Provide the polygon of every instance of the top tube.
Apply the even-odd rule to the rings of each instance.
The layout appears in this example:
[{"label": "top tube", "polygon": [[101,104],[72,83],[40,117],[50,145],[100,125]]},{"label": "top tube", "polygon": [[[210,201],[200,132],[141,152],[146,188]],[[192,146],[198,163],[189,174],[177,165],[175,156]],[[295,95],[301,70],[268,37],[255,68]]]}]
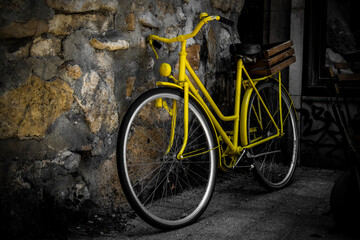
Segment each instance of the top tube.
[{"label": "top tube", "polygon": [[190,38],[192,38],[197,35],[200,30],[204,24],[208,23],[209,21],[216,20],[220,20],[220,16],[208,16],[207,13],[201,13],[200,16],[201,20],[195,28],[192,33],[187,34],[178,36],[173,38],[166,38],[160,37],[156,35],[150,35],[148,38],[149,41],[155,40],[160,41],[166,43],[183,42]]}]

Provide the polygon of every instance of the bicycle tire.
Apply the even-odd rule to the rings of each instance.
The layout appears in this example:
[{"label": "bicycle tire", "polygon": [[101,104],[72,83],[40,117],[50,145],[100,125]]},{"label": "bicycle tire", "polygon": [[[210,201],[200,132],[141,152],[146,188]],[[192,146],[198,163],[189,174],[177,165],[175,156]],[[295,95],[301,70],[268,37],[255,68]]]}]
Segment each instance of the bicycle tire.
[{"label": "bicycle tire", "polygon": [[[288,186],[293,178],[296,167],[299,148],[299,140],[294,109],[288,96],[284,88],[281,92],[282,106],[282,115],[284,127],[284,135],[270,140],[257,146],[250,148],[249,151],[253,156],[259,156],[253,158],[253,164],[254,168],[252,170],[257,180],[267,189],[271,191],[277,190]],[[276,134],[277,130],[259,99],[258,95],[253,90],[249,103],[247,119],[247,128],[248,144]],[[265,103],[279,128],[280,128],[279,93],[279,83],[273,80],[268,80],[257,83],[257,90]],[[264,153],[269,154],[260,155]]]},{"label": "bicycle tire", "polygon": [[[211,199],[215,184],[217,160],[217,154],[214,130],[202,107],[190,97],[189,102],[189,138],[183,156],[200,149],[199,155],[177,160],[176,156],[183,143],[183,92],[178,90],[166,88],[156,88],[148,91],[140,96],[130,107],[123,119],[119,132],[117,146],[117,162],[120,181],[125,195],[133,210],[145,221],[154,227],[164,230],[170,230],[180,228],[190,224],[197,220],[206,209]],[[172,118],[169,109],[177,109],[174,138],[172,146],[170,143]],[[159,107],[154,104],[159,98],[163,105],[168,107]],[[166,153],[170,145],[170,151]],[[175,103],[176,107],[172,108]]]}]

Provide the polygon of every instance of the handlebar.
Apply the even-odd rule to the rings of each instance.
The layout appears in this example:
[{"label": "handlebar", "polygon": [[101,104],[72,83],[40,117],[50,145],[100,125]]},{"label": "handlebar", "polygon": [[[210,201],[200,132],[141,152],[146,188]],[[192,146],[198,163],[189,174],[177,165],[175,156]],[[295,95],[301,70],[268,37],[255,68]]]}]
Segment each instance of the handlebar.
[{"label": "handlebar", "polygon": [[150,45],[156,56],[156,58],[158,58],[158,54],[156,52],[154,48],[154,46],[159,49],[160,47],[161,49],[161,45],[158,41],[166,43],[183,42],[187,40],[188,39],[192,38],[197,35],[200,30],[204,24],[208,23],[210,21],[217,20],[221,22],[230,26],[234,26],[234,22],[230,20],[223,17],[217,16],[210,16],[209,17],[207,13],[201,13],[200,16],[201,21],[200,21],[192,32],[188,34],[182,35],[172,38],[166,38],[160,37],[156,35],[150,35],[147,39]]},{"label": "handlebar", "polygon": [[219,21],[232,27],[234,24],[235,23],[231,20],[227,19],[223,17],[220,17]]}]

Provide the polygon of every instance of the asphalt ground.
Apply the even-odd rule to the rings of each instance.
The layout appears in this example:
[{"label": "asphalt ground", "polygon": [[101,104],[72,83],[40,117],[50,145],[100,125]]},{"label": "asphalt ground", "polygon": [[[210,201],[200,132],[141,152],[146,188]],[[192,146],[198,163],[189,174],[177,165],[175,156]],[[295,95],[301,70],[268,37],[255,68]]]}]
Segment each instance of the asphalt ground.
[{"label": "asphalt ground", "polygon": [[[199,240],[222,239],[286,240],[309,239],[344,240],[359,239],[343,231],[337,231],[330,209],[330,193],[335,181],[342,173],[341,171],[321,169],[298,167],[292,184],[287,188],[273,192],[268,192],[247,172],[235,172],[222,174],[218,177],[215,191],[209,207],[196,223],[184,228],[167,232],[160,231],[150,226],[138,217],[129,218],[125,223],[124,231],[118,232],[101,232],[100,236],[69,236],[69,239],[97,239],[101,240],[120,239],[195,239]],[[129,207],[124,207],[130,211]]]}]

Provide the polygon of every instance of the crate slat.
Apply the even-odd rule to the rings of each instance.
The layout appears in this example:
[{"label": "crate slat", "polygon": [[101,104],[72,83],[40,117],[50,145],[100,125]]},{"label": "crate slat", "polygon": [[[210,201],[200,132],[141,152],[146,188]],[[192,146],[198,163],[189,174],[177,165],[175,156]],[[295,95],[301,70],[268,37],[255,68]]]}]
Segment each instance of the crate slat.
[{"label": "crate slat", "polygon": [[262,51],[262,53],[265,59],[270,57],[284,50],[293,46],[293,41],[291,40],[289,40],[284,42],[272,44],[267,46],[263,46],[266,48],[266,47],[270,47],[269,48]]},{"label": "crate slat", "polygon": [[259,75],[264,76],[273,74],[285,68],[290,65],[296,61],[296,57],[294,56],[292,56],[282,61],[277,64],[270,67],[271,68],[258,69],[254,69],[249,71],[250,74],[255,75]]},{"label": "crate slat", "polygon": [[293,48],[289,48],[291,49],[287,49],[280,53],[275,55],[268,59],[263,59],[255,63],[247,64],[246,67],[248,69],[271,67],[271,66],[276,64],[285,59],[293,55],[295,51],[294,50]]}]

